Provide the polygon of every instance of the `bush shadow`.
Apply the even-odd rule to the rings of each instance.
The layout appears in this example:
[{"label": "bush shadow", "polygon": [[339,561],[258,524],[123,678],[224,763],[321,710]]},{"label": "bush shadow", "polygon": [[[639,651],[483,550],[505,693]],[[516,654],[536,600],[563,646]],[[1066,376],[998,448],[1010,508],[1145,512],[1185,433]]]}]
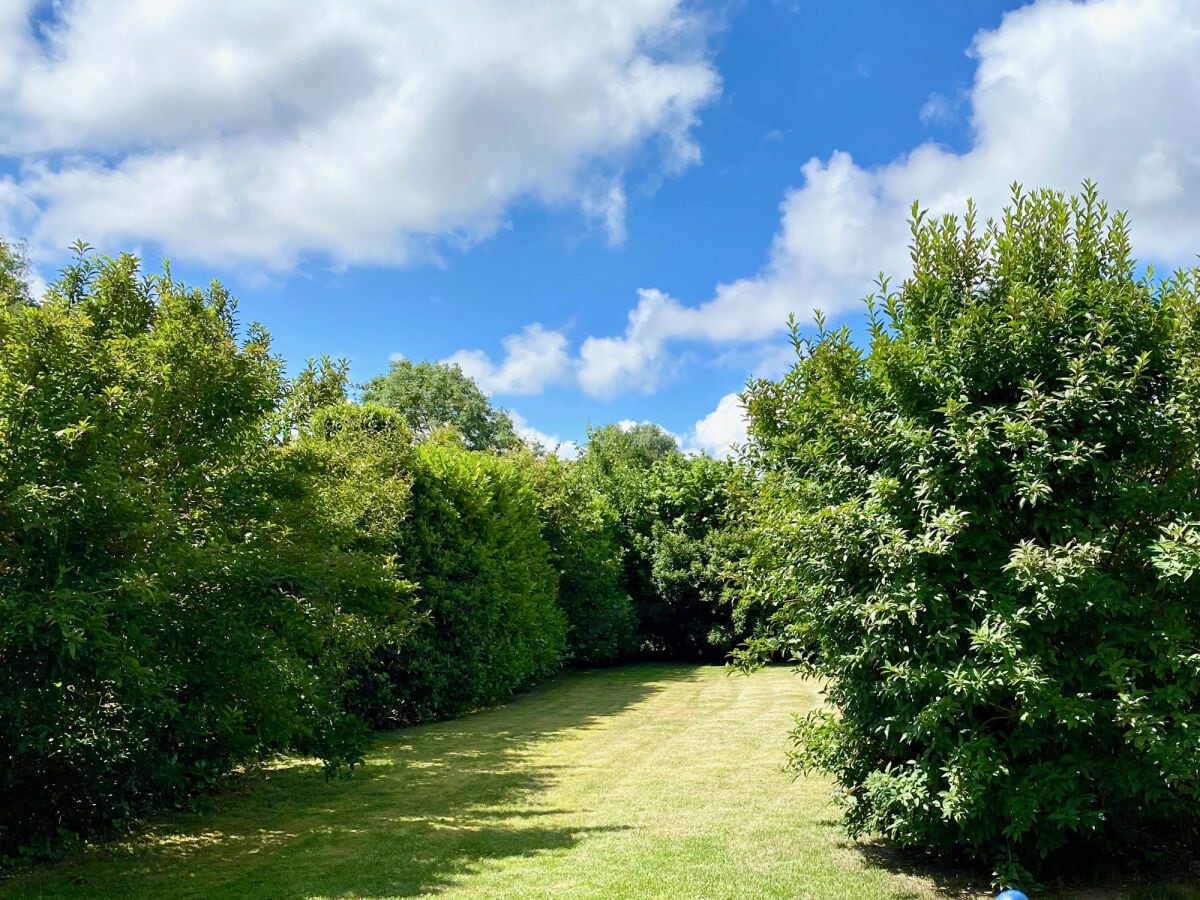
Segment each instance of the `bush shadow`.
[{"label": "bush shadow", "polygon": [[562,810],[539,807],[537,797],[561,777],[560,767],[533,760],[544,744],[572,731],[592,727],[650,698],[668,683],[695,679],[696,665],[645,664],[599,673],[570,673],[514,698],[509,704],[447,721],[399,729],[374,738],[365,762],[350,779],[325,783],[318,762],[287,759],[247,777],[241,789],[213,797],[208,812],[185,815],[155,825],[129,841],[90,850],[80,859],[18,875],[6,886],[25,896],[215,897],[338,897],[411,896],[436,892],[497,860],[570,848],[593,831],[620,829],[560,828],[549,824]]},{"label": "bush shadow", "polygon": [[[1200,862],[1172,858],[1159,868],[1137,872],[1107,864],[1095,864],[1038,889],[1037,896],[1062,900],[1200,900]],[[981,898],[994,896],[988,874],[978,868],[898,847],[882,839],[847,841],[844,846],[856,852],[867,865],[899,875],[919,878],[931,883],[939,896],[949,898]]]}]

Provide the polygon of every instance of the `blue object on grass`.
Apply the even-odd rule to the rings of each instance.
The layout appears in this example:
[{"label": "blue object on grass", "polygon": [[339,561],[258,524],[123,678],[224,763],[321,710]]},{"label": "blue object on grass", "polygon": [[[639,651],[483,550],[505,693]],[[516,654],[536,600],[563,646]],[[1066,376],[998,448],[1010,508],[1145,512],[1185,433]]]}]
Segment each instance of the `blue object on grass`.
[{"label": "blue object on grass", "polygon": [[1028,896],[1019,890],[1011,889],[1006,889],[996,896],[996,900],[1028,900]]}]

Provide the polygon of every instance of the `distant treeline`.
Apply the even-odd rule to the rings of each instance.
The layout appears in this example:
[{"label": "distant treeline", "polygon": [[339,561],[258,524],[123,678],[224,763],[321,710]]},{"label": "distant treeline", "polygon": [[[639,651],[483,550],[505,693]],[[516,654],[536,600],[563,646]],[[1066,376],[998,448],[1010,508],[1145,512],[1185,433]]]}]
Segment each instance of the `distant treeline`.
[{"label": "distant treeline", "polygon": [[564,667],[604,665],[643,655],[720,661],[749,631],[727,589],[727,572],[746,554],[747,535],[734,523],[751,481],[735,464],[682,455],[671,436],[653,426],[596,428],[577,462],[561,460],[517,440],[510,421],[456,367],[401,362],[363,387],[361,402],[350,402],[345,365],[320,359],[289,380],[262,327],[238,325],[235,302],[221,286],[187,289],[169,274],[146,275],[134,256],[100,257],[84,248],[42,299],[29,297],[19,252],[0,241],[0,839],[0,859],[55,854],[83,837],[115,833],[148,811],[180,804],[247,762],[284,749],[318,755],[332,777],[359,762],[368,730],[450,716],[498,701]]}]

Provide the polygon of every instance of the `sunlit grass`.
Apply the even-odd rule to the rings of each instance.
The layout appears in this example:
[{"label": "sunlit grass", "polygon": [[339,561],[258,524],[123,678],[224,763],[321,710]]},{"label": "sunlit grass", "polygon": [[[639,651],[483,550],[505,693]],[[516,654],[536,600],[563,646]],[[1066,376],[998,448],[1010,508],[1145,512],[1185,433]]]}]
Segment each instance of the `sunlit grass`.
[{"label": "sunlit grass", "polygon": [[[384,898],[434,893],[448,897],[597,898],[910,898],[987,896],[944,877],[881,862],[843,839],[828,803],[828,782],[814,778],[795,781],[781,770],[791,716],[818,702],[814,688],[782,668],[731,678],[719,667],[643,666],[564,677],[499,709],[382,736],[353,780],[326,784],[313,761],[285,761],[238,793],[218,797],[211,811],[160,825],[133,841],[88,851],[81,859],[0,882],[3,896],[174,898]],[[1143,890],[1138,897],[1200,897],[1183,887]]]}]

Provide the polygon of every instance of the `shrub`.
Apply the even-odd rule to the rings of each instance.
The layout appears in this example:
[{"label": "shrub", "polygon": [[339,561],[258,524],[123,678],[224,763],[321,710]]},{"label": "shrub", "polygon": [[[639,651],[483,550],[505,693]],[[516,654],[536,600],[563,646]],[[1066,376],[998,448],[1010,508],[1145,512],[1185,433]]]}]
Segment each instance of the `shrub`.
[{"label": "shrub", "polygon": [[757,381],[748,389],[752,463],[765,474],[754,563],[760,600],[775,607],[776,640],[794,649],[809,669],[826,680],[833,709],[808,715],[796,732],[796,765],[833,772],[851,833],[881,833],[901,844],[988,861],[1002,880],[1020,879],[1068,859],[1072,847],[1145,847],[1138,830],[1195,820],[1200,801],[1200,276],[1195,269],[1161,280],[1137,276],[1123,216],[1110,217],[1090,185],[1080,197],[1017,191],[1002,218],[979,230],[973,212],[930,222],[913,209],[913,275],[899,290],[870,300],[870,351],[856,349],[846,329],[821,332],[811,345],[795,335],[801,358],[780,382]]},{"label": "shrub", "polygon": [[565,622],[555,602],[557,582],[537,515],[535,490],[516,461],[484,451],[467,451],[452,438],[435,437],[416,448],[413,458],[411,515],[398,549],[405,576],[417,585],[422,621],[402,646],[377,655],[375,669],[389,681],[393,694],[392,723],[455,715],[500,700],[556,670],[564,644]]},{"label": "shrub", "polygon": [[188,572],[205,567],[204,548],[229,541],[215,500],[222,486],[263,448],[261,424],[274,403],[281,379],[262,334],[254,330],[244,342],[236,338],[232,301],[218,286],[204,292],[184,290],[167,276],[144,278],[134,258],[99,259],[81,254],[40,305],[21,303],[0,305],[0,783],[0,855],[24,845],[49,849],[74,832],[106,830],[154,802],[178,798],[260,744],[289,730],[286,709],[273,701],[281,678],[273,646],[244,638],[247,624],[236,600],[205,584],[189,583]]},{"label": "shrub", "polygon": [[747,636],[742,618],[735,614],[735,595],[729,588],[730,579],[748,548],[748,535],[740,520],[742,500],[751,487],[745,470],[735,463],[705,457],[671,457],[661,459],[651,467],[647,500],[651,522],[649,546],[651,581],[655,592],[642,606],[642,629],[647,638],[666,655],[675,658],[721,661]]},{"label": "shrub", "polygon": [[54,852],[79,835],[110,833],[152,807],[180,802],[250,757],[297,745],[324,754],[332,767],[355,762],[360,724],[345,714],[342,696],[353,665],[379,640],[394,640],[408,624],[410,586],[398,576],[391,541],[406,511],[407,481],[337,447],[280,446],[270,439],[287,388],[261,328],[241,337],[232,300],[218,284],[204,291],[187,290],[168,275],[144,277],[135,257],[98,258],[83,252],[41,303],[0,303],[0,796],[0,855]]},{"label": "shrub", "polygon": [[564,662],[578,666],[609,665],[636,652],[636,617],[630,597],[621,586],[622,554],[616,511],[606,497],[591,488],[579,466],[551,456],[537,457],[527,453],[524,458],[536,490],[542,531],[550,552],[550,561],[558,575],[558,605],[563,612],[567,627]]}]

